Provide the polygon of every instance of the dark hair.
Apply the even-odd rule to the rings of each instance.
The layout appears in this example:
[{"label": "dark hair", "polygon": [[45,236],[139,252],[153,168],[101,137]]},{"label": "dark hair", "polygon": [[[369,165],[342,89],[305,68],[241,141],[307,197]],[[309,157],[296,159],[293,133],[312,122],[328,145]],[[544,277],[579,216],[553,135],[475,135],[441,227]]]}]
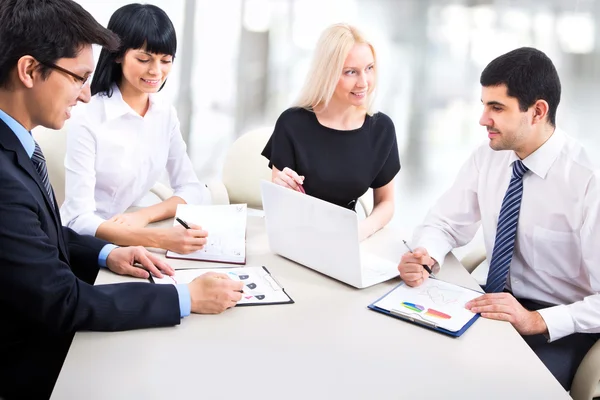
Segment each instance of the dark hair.
[{"label": "dark hair", "polygon": [[500,56],[489,63],[482,73],[480,79],[481,85],[485,87],[502,85],[506,85],[508,96],[518,99],[520,111],[524,112],[538,100],[544,100],[549,104],[548,120],[551,125],[555,126],[556,111],[560,101],[561,93],[561,83],[557,72],[551,60],[542,51],[528,47],[523,47]]},{"label": "dark hair", "polygon": [[[20,58],[28,54],[42,63],[55,63],[59,58],[75,58],[84,45],[99,44],[105,48],[114,49],[118,48],[119,42],[118,37],[102,26],[86,11],[78,4],[70,0],[0,0],[0,87],[8,87],[10,74]],[[51,68],[40,65],[40,70],[44,79],[50,74]]]},{"label": "dark hair", "polygon": [[116,61],[123,58],[128,49],[139,49],[143,48],[150,53],[171,55],[175,57],[177,42],[174,26],[165,12],[154,5],[137,3],[124,6],[115,11],[109,21],[107,28],[118,35],[121,40],[121,47],[116,51],[102,50],[99,59],[91,84],[91,95],[99,93],[112,97],[112,87],[114,83],[120,83],[122,76],[122,65]]}]

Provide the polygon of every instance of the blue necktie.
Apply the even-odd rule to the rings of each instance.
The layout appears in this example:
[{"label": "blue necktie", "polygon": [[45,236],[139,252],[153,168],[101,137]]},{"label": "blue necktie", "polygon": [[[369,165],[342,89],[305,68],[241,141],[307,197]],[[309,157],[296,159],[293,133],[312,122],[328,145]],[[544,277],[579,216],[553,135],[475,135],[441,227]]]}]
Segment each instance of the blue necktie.
[{"label": "blue necktie", "polygon": [[511,180],[503,200],[499,216],[494,247],[486,284],[485,289],[486,293],[493,293],[502,292],[505,286],[513,254],[518,221],[523,190],[523,184],[522,180],[524,175],[529,169],[520,160],[513,162],[513,168]]},{"label": "blue necktie", "polygon": [[53,208],[55,207],[53,193],[49,178],[45,159],[40,147],[36,141],[35,143],[35,149],[31,159],[41,179],[47,193],[50,199],[51,204]]}]

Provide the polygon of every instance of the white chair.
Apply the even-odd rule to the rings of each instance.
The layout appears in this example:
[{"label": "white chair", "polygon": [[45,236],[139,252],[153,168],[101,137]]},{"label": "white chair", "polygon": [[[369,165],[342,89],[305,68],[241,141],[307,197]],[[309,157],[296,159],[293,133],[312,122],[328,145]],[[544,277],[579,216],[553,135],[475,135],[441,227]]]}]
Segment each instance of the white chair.
[{"label": "white chair", "polygon": [[[228,204],[247,203],[250,208],[262,209],[262,201],[260,187],[260,180],[271,180],[271,171],[268,167],[268,161],[261,154],[273,131],[273,127],[264,127],[252,130],[238,138],[231,146],[227,153],[224,164],[222,176],[222,183],[216,182],[209,185],[213,198],[213,204]],[[362,208],[361,212],[367,217],[373,209],[373,197],[372,190],[370,189],[359,199],[359,203]]]},{"label": "white chair", "polygon": [[[575,400],[591,400],[600,396],[600,341],[598,341],[588,352],[577,369],[570,391],[571,397]],[[461,259],[461,263],[470,274],[486,259],[486,253],[485,248],[481,246],[471,252]]]},{"label": "white chair", "polygon": [[222,174],[222,183],[213,183],[209,186],[213,195],[213,204],[232,204],[247,203],[250,208],[262,209],[262,202],[260,188],[260,180],[271,180],[271,171],[268,167],[268,161],[260,154],[272,133],[272,128],[266,127],[252,130],[238,138],[231,146],[226,154]]}]

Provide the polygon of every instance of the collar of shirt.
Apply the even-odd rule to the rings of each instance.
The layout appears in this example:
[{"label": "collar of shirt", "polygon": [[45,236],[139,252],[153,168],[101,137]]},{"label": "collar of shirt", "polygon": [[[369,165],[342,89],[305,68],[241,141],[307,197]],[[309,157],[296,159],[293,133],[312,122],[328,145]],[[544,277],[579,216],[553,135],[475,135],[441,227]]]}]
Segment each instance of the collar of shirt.
[{"label": "collar of shirt", "polygon": [[25,129],[22,125],[9,115],[0,109],[0,119],[7,124],[9,128],[13,131],[21,143],[27,154],[31,158],[34,152],[35,148],[35,143],[33,138],[30,132]]},{"label": "collar of shirt", "polygon": [[[113,120],[128,114],[139,118],[143,118],[125,102],[117,85],[116,84],[112,86],[113,93],[111,97],[105,96],[103,94],[102,98],[104,103],[106,118],[107,121]],[[158,106],[158,102],[154,93],[149,95],[150,104],[147,112],[152,112],[152,110]]]},{"label": "collar of shirt", "polygon": [[[550,168],[561,152],[566,140],[565,132],[556,127],[554,132],[546,142],[526,158],[522,160],[523,164],[539,177],[544,180]],[[519,158],[513,150],[508,160],[510,165]]]}]

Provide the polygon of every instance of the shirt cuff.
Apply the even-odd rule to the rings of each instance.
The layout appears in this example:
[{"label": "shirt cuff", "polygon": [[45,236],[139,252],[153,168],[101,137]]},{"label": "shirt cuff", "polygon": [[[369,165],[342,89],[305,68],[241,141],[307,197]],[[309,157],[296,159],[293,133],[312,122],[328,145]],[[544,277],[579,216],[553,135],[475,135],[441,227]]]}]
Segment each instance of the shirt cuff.
[{"label": "shirt cuff", "polygon": [[439,271],[443,265],[446,255],[451,251],[451,247],[447,245],[440,245],[439,242],[440,241],[423,239],[414,242],[414,248],[425,248],[429,254],[429,256],[435,260],[439,266],[439,268],[435,268]]},{"label": "shirt cuff", "polygon": [[106,244],[101,250],[98,257],[98,266],[106,268],[107,266],[106,261],[111,251],[119,247],[113,244]]},{"label": "shirt cuff", "polygon": [[191,311],[191,296],[189,290],[188,284],[177,284],[175,286],[177,290],[179,299],[180,310],[180,314],[181,318],[183,318],[190,315]]},{"label": "shirt cuff", "polygon": [[559,305],[538,310],[538,312],[544,320],[548,329],[549,342],[552,342],[575,332],[575,326],[571,315],[567,306],[565,305]]},{"label": "shirt cuff", "polygon": [[102,223],[107,221],[94,213],[86,213],[88,214],[83,214],[70,221],[67,222],[67,226],[75,231],[80,234],[84,235],[88,235],[95,236],[98,228]]}]

